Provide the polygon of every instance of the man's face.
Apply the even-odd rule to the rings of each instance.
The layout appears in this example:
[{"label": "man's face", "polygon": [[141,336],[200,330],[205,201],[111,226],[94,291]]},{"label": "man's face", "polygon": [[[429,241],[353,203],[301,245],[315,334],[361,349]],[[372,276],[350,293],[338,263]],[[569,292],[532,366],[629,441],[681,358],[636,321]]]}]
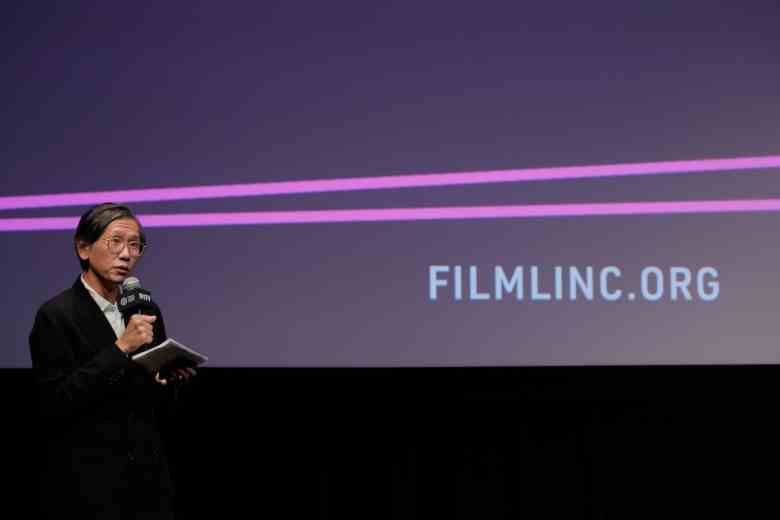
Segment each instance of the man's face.
[{"label": "man's face", "polygon": [[[132,256],[127,242],[140,241],[140,230],[138,224],[132,219],[124,218],[113,221],[105,230],[101,236],[95,243],[88,245],[79,245],[78,250],[80,258],[89,261],[89,270],[106,286],[115,286],[121,284],[131,272],[139,257]],[[122,244],[121,250],[117,253],[112,253],[109,247],[109,241]]]}]

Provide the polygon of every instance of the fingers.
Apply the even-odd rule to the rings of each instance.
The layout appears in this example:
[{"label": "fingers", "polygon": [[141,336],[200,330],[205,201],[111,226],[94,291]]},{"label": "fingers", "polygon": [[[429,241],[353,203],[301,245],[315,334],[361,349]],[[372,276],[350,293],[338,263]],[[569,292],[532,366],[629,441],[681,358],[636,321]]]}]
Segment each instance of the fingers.
[{"label": "fingers", "polygon": [[[162,384],[167,384],[168,381],[179,382],[184,382],[197,374],[194,368],[177,368],[173,369],[167,379],[157,380]],[[165,380],[165,383],[161,382]]]},{"label": "fingers", "polygon": [[160,371],[156,372],[154,377],[156,382],[164,386],[168,384],[168,381],[160,376]]},{"label": "fingers", "polygon": [[130,326],[137,328],[140,332],[145,333],[151,333],[153,329],[152,323],[156,320],[156,316],[138,315],[133,315],[130,322]]},{"label": "fingers", "polygon": [[140,347],[141,346],[152,342],[154,338],[153,329],[150,324],[146,323],[141,323],[135,327],[130,332],[134,340],[133,343]]},{"label": "fingers", "polygon": [[156,321],[157,317],[156,315],[150,315],[136,314],[131,316],[128,325],[148,325],[150,326]]},{"label": "fingers", "polygon": [[154,339],[153,324],[157,318],[156,316],[144,315],[137,314],[131,316],[121,340],[121,344],[125,346],[124,350],[131,352],[136,350],[143,345],[152,343]]},{"label": "fingers", "polygon": [[196,374],[195,370],[192,368],[179,368],[174,371],[174,377],[179,380],[184,380],[188,379]]}]

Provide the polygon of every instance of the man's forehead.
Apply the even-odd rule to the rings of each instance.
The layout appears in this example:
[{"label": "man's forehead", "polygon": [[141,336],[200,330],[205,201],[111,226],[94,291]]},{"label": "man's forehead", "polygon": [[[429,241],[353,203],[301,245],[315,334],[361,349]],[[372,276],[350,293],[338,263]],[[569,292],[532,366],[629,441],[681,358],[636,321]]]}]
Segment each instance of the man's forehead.
[{"label": "man's forehead", "polygon": [[140,229],[136,221],[132,219],[119,219],[110,223],[103,235],[109,236],[113,235],[130,236],[134,236],[138,237],[140,233]]}]

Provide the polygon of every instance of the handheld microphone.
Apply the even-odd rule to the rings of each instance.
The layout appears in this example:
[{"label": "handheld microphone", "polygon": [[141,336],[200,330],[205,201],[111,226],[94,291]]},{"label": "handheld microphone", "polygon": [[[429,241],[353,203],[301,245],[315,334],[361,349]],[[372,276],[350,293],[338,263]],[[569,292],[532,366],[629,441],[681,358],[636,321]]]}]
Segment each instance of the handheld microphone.
[{"label": "handheld microphone", "polygon": [[133,314],[147,314],[154,315],[156,310],[149,291],[143,288],[138,278],[132,277],[128,277],[123,282],[121,287],[122,291],[118,304],[118,308],[122,315],[126,326]]}]

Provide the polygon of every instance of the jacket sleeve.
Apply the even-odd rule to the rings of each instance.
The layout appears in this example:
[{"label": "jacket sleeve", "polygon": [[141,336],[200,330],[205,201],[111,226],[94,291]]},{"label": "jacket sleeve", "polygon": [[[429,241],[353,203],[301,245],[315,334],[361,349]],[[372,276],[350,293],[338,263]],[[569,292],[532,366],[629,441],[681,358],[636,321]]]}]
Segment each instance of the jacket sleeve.
[{"label": "jacket sleeve", "polygon": [[78,341],[73,331],[69,331],[65,325],[66,320],[53,309],[42,308],[36,315],[29,342],[31,356],[39,398],[39,407],[44,419],[69,422],[76,419],[85,412],[100,404],[120,386],[121,379],[131,362],[115,344],[101,349],[90,360],[80,364],[75,354],[74,341]]}]

